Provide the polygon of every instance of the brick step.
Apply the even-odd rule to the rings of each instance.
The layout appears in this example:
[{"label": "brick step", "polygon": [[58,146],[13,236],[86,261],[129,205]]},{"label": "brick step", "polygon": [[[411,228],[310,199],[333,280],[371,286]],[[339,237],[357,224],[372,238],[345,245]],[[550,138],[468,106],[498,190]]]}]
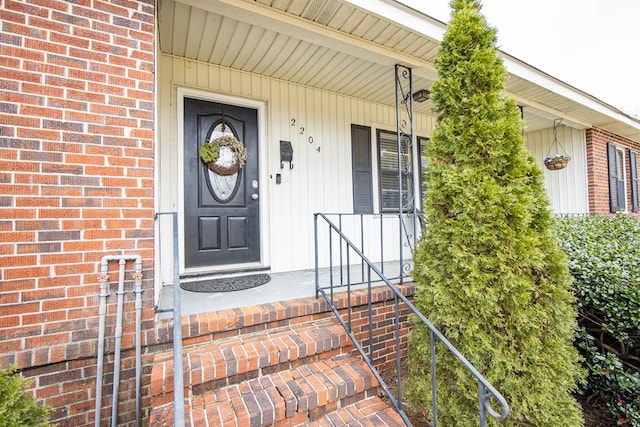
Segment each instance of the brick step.
[{"label": "brick step", "polygon": [[210,425],[267,426],[291,426],[317,419],[330,412],[368,397],[376,395],[378,382],[360,358],[352,355],[339,355],[328,359],[258,378],[239,384],[223,388],[217,391],[192,398],[191,403],[190,421],[192,426]]},{"label": "brick step", "polygon": [[[363,420],[369,417],[374,419],[373,410],[390,423],[377,425],[404,425],[395,411],[379,400],[375,407],[369,399],[376,398],[378,382],[361,358],[354,355],[341,354],[327,359],[253,379],[199,395],[195,395],[188,399],[189,408],[185,410],[187,414],[187,426],[290,426],[303,425],[314,420],[348,419],[357,415]],[[173,418],[173,405],[169,403],[152,412],[151,425],[157,426],[170,425]],[[400,423],[393,423],[393,419],[399,419]],[[386,408],[392,413],[387,415]]]},{"label": "brick step", "polygon": [[[352,350],[353,346],[342,326],[333,319],[328,318],[295,326],[289,326],[252,333],[191,346],[183,350],[183,359],[185,396],[200,394],[210,390],[256,377],[280,369],[286,369],[292,364],[301,364],[308,360],[316,360]],[[151,388],[152,406],[159,406],[173,399],[173,352],[165,352],[156,356],[151,377]]]},{"label": "brick step", "polygon": [[316,420],[297,425],[296,427],[334,427],[338,426],[349,427],[406,427],[406,424],[395,410],[377,396],[374,396],[357,402],[327,414]]},{"label": "brick step", "polygon": [[[284,427],[307,426],[404,426],[402,419],[393,408],[377,397],[379,386],[377,379],[356,351],[347,334],[322,300],[302,299],[285,302],[193,315],[183,319],[183,351],[185,411],[186,426],[273,426]],[[167,346],[167,352],[155,353],[150,386],[151,408],[149,419],[152,426],[172,426],[174,414],[173,399],[173,352]],[[171,335],[171,323],[165,323],[159,328],[161,337]],[[351,295],[365,304],[367,298]],[[386,298],[376,294],[376,299]]]}]

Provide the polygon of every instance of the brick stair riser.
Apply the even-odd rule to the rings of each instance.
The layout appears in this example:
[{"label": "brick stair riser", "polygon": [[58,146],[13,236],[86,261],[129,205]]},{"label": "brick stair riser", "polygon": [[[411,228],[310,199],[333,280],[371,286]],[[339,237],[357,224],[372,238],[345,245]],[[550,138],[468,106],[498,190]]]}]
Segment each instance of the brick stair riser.
[{"label": "brick stair riser", "polygon": [[[405,426],[399,415],[377,396],[378,382],[356,352],[346,333],[330,312],[325,302],[315,299],[301,299],[251,307],[246,307],[183,317],[183,357],[186,424],[190,426],[281,426],[285,427],[358,426]],[[170,350],[155,355],[151,384],[151,407],[150,426],[173,426],[173,356]],[[372,319],[357,311],[352,312],[356,335],[371,323],[378,332],[387,332],[385,323],[394,312],[383,305],[391,296],[388,291],[374,292],[372,299],[379,306]],[[374,341],[375,361],[384,363],[389,344],[384,336]],[[367,302],[366,294],[355,291],[351,297],[353,303],[362,306]],[[166,323],[158,329],[167,336],[171,335],[170,323]],[[346,298],[337,294],[337,306],[344,306]]]},{"label": "brick stair riser", "polygon": [[[354,404],[364,399],[377,395],[378,381],[359,358],[351,355],[340,355],[332,358],[243,382],[200,395],[191,397],[188,417],[190,426],[225,425],[256,426],[285,426],[298,424],[317,419],[339,408]],[[172,406],[168,405],[159,417],[152,417],[152,425],[166,425],[167,416],[173,412]]]},{"label": "brick stair riser", "polygon": [[[334,355],[353,351],[353,345],[341,326],[332,321],[325,320],[314,324],[303,325],[297,328],[286,328],[263,332],[196,346],[184,349],[183,365],[184,371],[185,398],[223,386],[240,382],[266,374],[312,361],[320,360]],[[153,407],[159,406],[173,399],[173,356],[170,352],[156,357],[152,374],[151,389]]]}]

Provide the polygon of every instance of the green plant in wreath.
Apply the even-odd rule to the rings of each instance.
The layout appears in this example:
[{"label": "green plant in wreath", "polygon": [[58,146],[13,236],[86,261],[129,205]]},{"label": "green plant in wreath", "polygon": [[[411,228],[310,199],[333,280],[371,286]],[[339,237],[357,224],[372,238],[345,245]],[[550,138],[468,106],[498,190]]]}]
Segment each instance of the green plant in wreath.
[{"label": "green plant in wreath", "polygon": [[[201,145],[199,149],[200,157],[210,170],[218,175],[227,176],[237,173],[245,164],[247,157],[247,152],[245,146],[233,136],[229,135],[223,135]],[[220,157],[220,149],[225,146],[233,152],[234,162],[229,166],[225,166],[217,163]]]},{"label": "green plant in wreath", "polygon": [[219,157],[219,146],[214,144],[208,143],[204,143],[206,144],[201,145],[199,149],[199,153],[202,161],[206,163],[213,162],[217,161]]}]

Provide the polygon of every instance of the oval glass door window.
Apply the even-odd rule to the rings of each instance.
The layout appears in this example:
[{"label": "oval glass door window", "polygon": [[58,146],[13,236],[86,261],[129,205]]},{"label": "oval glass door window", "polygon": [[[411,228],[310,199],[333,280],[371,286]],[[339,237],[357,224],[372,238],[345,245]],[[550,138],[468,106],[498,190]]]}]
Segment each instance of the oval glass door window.
[{"label": "oval glass door window", "polygon": [[[207,168],[208,176],[208,182],[211,194],[219,203],[227,203],[233,198],[237,191],[239,186],[239,172],[225,176],[219,175]],[[218,122],[211,132],[209,140],[210,141],[222,136],[227,135],[237,138],[230,125],[224,122]],[[233,165],[235,161],[235,156],[232,150],[227,146],[220,147],[219,157],[216,163],[221,166],[225,167],[229,167]]]}]

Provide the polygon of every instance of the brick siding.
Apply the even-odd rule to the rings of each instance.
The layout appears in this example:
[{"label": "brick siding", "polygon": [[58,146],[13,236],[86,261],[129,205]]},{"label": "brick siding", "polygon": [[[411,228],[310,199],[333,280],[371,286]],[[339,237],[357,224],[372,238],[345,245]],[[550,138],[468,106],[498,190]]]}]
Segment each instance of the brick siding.
[{"label": "brick siding", "polygon": [[626,149],[631,149],[640,153],[640,144],[603,130],[595,128],[586,129],[587,168],[589,203],[589,212],[594,214],[605,215],[610,215],[608,171],[607,144],[609,142],[613,143],[620,147],[625,149],[625,176],[627,193],[626,198],[627,211],[631,214],[631,180],[627,154]]},{"label": "brick siding", "polygon": [[[138,254],[143,258],[143,322],[145,331],[153,333],[154,145],[154,69],[155,53],[154,0],[13,1],[0,0],[0,207],[0,349],[0,369],[16,364],[25,376],[35,378],[33,393],[42,401],[54,406],[53,421],[62,426],[93,425],[99,290],[97,276],[103,255]],[[133,322],[128,313],[123,340],[123,381],[132,381]],[[122,394],[121,424],[129,423],[135,410],[129,391]],[[108,332],[113,334],[113,307],[109,307]],[[129,294],[125,306],[133,316]],[[107,350],[113,350],[113,341],[107,343]],[[105,394],[111,385],[106,377]],[[144,346],[149,334],[143,334]],[[109,303],[114,300],[112,288]]]}]

